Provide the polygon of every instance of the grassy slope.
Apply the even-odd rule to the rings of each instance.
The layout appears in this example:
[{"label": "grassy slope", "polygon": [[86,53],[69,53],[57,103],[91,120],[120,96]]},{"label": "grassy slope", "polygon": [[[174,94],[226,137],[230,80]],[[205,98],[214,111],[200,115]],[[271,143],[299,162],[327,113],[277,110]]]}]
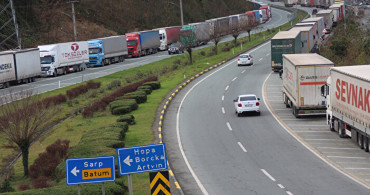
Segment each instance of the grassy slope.
[{"label": "grassy slope", "polygon": [[[196,62],[192,65],[183,66],[172,72],[169,72],[160,76],[162,88],[153,92],[148,98],[148,102],[140,105],[138,110],[132,112],[136,118],[137,124],[130,127],[125,140],[126,146],[131,146],[149,144],[153,142],[153,132],[151,128],[155,117],[155,113],[158,106],[165,96],[174,88],[179,84],[184,81],[184,72],[188,76],[193,75],[208,67],[208,62],[211,66],[233,55],[231,50],[228,52],[221,52],[221,48],[225,47],[225,43],[219,44],[219,55],[206,58],[199,53],[204,50],[208,54],[211,48],[206,48],[193,52],[194,59]],[[84,134],[90,130],[101,128],[114,123],[118,116],[111,116],[107,110],[106,112],[97,114],[91,119],[83,119],[80,115],[66,120],[59,124],[50,132],[32,146],[30,156],[30,165],[34,161],[38,154],[44,151],[46,147],[58,139],[69,139],[71,148],[76,146]],[[123,80],[126,78],[147,72],[157,73],[165,70],[171,67],[174,61],[178,59],[183,62],[187,60],[187,54],[176,56],[140,67],[131,69],[113,74],[108,76],[94,80],[102,83],[102,87],[106,86],[110,82],[117,79]],[[135,194],[150,194],[148,173],[142,173],[133,175],[133,181]],[[29,183],[29,180],[24,181],[22,177],[23,173],[20,159],[15,166],[15,174],[12,180],[12,184],[16,189],[18,184],[23,183]],[[69,113],[74,109],[87,103],[92,100],[82,96],[78,98],[79,104],[71,108],[64,104],[65,113]],[[263,41],[263,34],[258,35],[252,35],[252,41],[243,44],[244,50],[258,43]],[[74,86],[56,90],[43,95],[49,96],[65,92],[68,88],[73,88]],[[268,34],[264,34],[267,39],[277,33],[276,29]],[[58,186],[65,186],[65,180],[58,182]],[[289,23],[280,28],[281,30],[289,28]],[[236,53],[240,52],[240,47],[236,47],[235,50]],[[97,154],[94,156],[99,156],[102,154]],[[244,38],[243,42],[248,38]],[[103,92],[108,94],[108,91]],[[114,152],[110,155],[115,155]]]}]

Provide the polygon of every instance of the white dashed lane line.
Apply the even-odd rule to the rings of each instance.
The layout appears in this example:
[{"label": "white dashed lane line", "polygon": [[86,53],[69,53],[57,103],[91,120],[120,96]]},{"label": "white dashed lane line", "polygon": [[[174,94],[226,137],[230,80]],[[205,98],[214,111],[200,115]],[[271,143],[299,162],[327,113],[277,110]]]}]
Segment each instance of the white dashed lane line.
[{"label": "white dashed lane line", "polygon": [[260,58],[259,61],[262,61],[263,59],[264,58]]},{"label": "white dashed lane line", "polygon": [[225,110],[223,106],[222,109],[222,113],[225,114]]},{"label": "white dashed lane line", "polygon": [[269,174],[265,169],[261,169],[262,172],[270,179],[275,182],[277,180]]},{"label": "white dashed lane line", "polygon": [[232,130],[231,126],[229,122],[226,123],[226,124],[230,132],[231,130],[232,132]]},{"label": "white dashed lane line", "polygon": [[244,70],[240,73],[245,73],[247,71],[245,70]]},{"label": "white dashed lane line", "polygon": [[241,143],[242,142],[238,142],[238,144],[243,151],[244,152],[246,153],[247,151],[245,148]]},{"label": "white dashed lane line", "polygon": [[224,101],[224,96],[222,96],[222,101]]},{"label": "white dashed lane line", "polygon": [[236,80],[237,78],[236,76],[232,81],[232,82]]},{"label": "white dashed lane line", "polygon": [[225,90],[226,92],[229,88],[229,84],[228,86],[226,86]]}]

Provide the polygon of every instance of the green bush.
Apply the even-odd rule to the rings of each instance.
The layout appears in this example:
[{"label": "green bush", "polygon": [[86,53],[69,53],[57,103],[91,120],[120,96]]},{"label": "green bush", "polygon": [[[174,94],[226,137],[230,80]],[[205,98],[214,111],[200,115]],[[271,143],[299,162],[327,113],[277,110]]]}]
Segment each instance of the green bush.
[{"label": "green bush", "polygon": [[107,85],[107,89],[112,90],[110,89],[116,88],[121,86],[121,81],[119,80],[115,80],[113,81]]},{"label": "green bush", "polygon": [[148,94],[151,94],[152,91],[152,87],[148,85],[146,86],[141,86],[137,88],[137,91],[145,91],[147,95]]},{"label": "green bush", "polygon": [[161,88],[160,82],[158,81],[154,81],[150,82],[147,82],[142,85],[144,86],[148,86],[148,85],[152,87],[153,91],[154,90]]},{"label": "green bush", "polygon": [[145,103],[147,100],[147,96],[145,92],[141,91],[137,91],[129,93],[128,93],[123,96],[122,99],[135,99],[138,104],[143,103]]},{"label": "green bush", "polygon": [[121,107],[116,107],[116,108],[112,110],[112,114],[115,115],[121,115],[126,114],[130,112],[131,112],[131,110],[129,106],[119,106]]},{"label": "green bush", "polygon": [[117,149],[117,148],[121,148],[125,147],[125,142],[121,141],[122,142],[118,142],[112,145],[112,148]]},{"label": "green bush", "polygon": [[126,115],[121,115],[117,120],[117,122],[126,122],[130,125],[134,125],[135,123],[135,117],[132,115],[128,115],[128,114]]},{"label": "green bush", "polygon": [[131,110],[132,111],[138,109],[138,105],[135,99],[120,99],[122,100],[117,100],[110,103],[109,106],[111,112],[113,112],[114,109],[118,107],[127,106],[129,106]]}]

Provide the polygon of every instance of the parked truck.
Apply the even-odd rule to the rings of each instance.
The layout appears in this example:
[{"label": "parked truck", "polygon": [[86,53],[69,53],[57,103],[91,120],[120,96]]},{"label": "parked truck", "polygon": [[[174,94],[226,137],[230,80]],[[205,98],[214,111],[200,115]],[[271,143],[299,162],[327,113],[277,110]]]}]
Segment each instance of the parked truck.
[{"label": "parked truck", "polygon": [[298,31],[281,31],[275,35],[271,40],[271,66],[273,71],[276,72],[282,69],[283,67],[283,61],[282,54],[296,54],[301,53],[301,48],[302,46],[300,32]]},{"label": "parked truck", "polygon": [[24,83],[34,82],[36,77],[40,76],[41,74],[40,54],[38,48],[33,48],[31,49],[25,49],[6,51],[0,52],[0,88],[6,88],[13,84],[17,84]]},{"label": "parked truck", "polygon": [[159,49],[162,50],[160,51],[167,50],[170,45],[179,41],[179,36],[181,28],[181,26],[174,26],[170,27],[167,27],[156,29],[153,30],[159,30],[160,45]]},{"label": "parked truck", "polygon": [[118,62],[123,62],[125,58],[125,54],[126,56],[128,54],[126,37],[125,35],[121,35],[119,36],[115,36],[107,37],[91,40],[88,41],[89,49],[89,62],[88,66],[90,67],[101,66],[112,64]]},{"label": "parked truck", "polygon": [[332,29],[333,23],[333,10],[327,9],[329,10],[320,10],[316,15],[316,17],[323,17],[324,21],[325,29],[326,29],[326,33],[330,33]]},{"label": "parked truck", "polygon": [[285,7],[293,7],[293,6],[295,2],[294,0],[284,0],[284,3]]},{"label": "parked truck", "polygon": [[56,76],[60,74],[66,74],[70,72],[76,72],[85,70],[89,61],[88,42],[86,41],[81,41],[79,42],[71,42],[54,44],[48,45],[42,45],[37,47],[40,49],[40,53],[42,72],[41,76]]},{"label": "parked truck", "polygon": [[329,76],[329,69],[334,66],[334,63],[327,59],[315,53],[308,54],[284,54],[283,57],[283,97],[283,101],[286,107],[291,107],[293,115],[297,118],[303,115],[324,115],[326,111],[326,103],[325,98],[321,96],[321,86],[326,83],[327,79]]},{"label": "parked truck", "polygon": [[229,17],[219,17],[221,18],[216,18],[204,21],[209,24],[210,32],[208,33],[212,36],[215,32],[216,34],[216,36],[224,36],[228,35],[231,21],[231,18]]},{"label": "parked truck", "polygon": [[321,90],[324,97],[326,97],[327,103],[327,112],[326,110],[327,123],[331,131],[337,131],[340,137],[350,137],[353,141],[357,142],[359,147],[363,149],[368,153],[370,149],[370,73],[370,65],[359,65],[357,66],[351,66],[335,67],[330,69],[330,76],[327,80],[327,84],[322,86]]},{"label": "parked truck", "polygon": [[180,31],[180,40],[182,44],[186,47],[195,47],[200,45],[207,44],[210,39],[210,32],[211,28],[210,27],[210,23],[206,22],[202,22],[200,23],[194,23],[187,25],[183,26]]},{"label": "parked truck", "polygon": [[332,19],[333,23],[333,27],[337,26],[338,21],[341,20],[341,15],[340,11],[341,13],[340,7],[341,9],[341,5],[337,4],[334,4],[330,6],[329,9],[333,10],[333,17]]},{"label": "parked truck", "polygon": [[292,28],[288,31],[298,31],[300,32],[302,45],[301,49],[301,53],[309,53],[314,52],[315,48],[313,26],[297,26]]},{"label": "parked truck", "polygon": [[321,46],[324,38],[324,33],[323,31],[325,27],[324,22],[324,21],[323,17],[310,17],[312,18],[308,18],[300,22],[303,23],[312,23],[312,22],[316,23],[317,26],[316,31],[316,35],[318,36],[316,40],[317,40],[317,45],[320,46]]},{"label": "parked truck", "polygon": [[159,30],[151,30],[147,31],[142,31],[134,33],[130,33],[126,34],[128,52],[128,56],[133,57],[138,57],[148,55],[153,53],[157,53],[159,46],[160,48],[160,43]]},{"label": "parked truck", "polygon": [[315,51],[316,51],[321,44],[321,42],[320,38],[318,34],[317,27],[317,23],[313,22],[306,22],[302,23],[298,23],[293,27],[312,27],[313,37],[313,46],[312,50]]}]

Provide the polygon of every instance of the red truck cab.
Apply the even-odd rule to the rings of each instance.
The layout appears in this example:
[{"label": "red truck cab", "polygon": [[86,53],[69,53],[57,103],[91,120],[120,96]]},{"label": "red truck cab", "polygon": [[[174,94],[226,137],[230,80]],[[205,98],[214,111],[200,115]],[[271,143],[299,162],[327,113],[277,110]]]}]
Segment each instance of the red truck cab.
[{"label": "red truck cab", "polygon": [[260,7],[259,10],[264,10],[262,9],[266,10],[266,21],[269,20],[270,16],[269,13],[269,9],[268,5],[264,5]]},{"label": "red truck cab", "polygon": [[140,36],[139,33],[133,33],[129,34],[126,34],[127,44],[128,52],[128,56],[134,57],[138,57],[141,56]]}]

